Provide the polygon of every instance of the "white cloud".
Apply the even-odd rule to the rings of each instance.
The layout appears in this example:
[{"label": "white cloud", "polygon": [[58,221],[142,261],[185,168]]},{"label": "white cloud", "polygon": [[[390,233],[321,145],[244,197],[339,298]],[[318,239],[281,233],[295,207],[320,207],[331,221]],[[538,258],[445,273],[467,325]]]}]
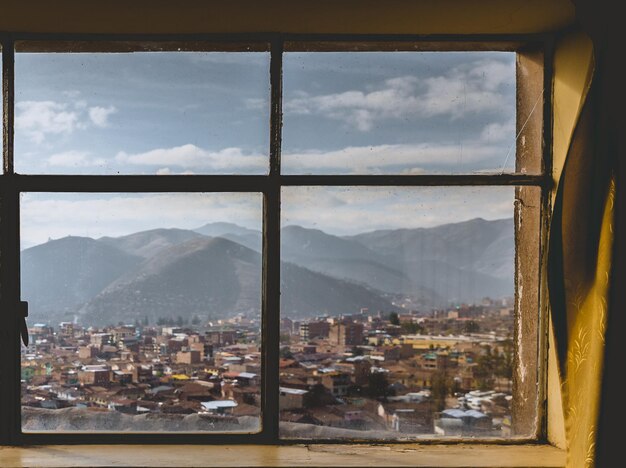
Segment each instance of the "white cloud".
[{"label": "white cloud", "polygon": [[102,107],[99,106],[89,107],[89,117],[93,124],[99,127],[108,127],[108,122],[109,116],[118,111],[114,106]]},{"label": "white cloud", "polygon": [[162,170],[169,170],[170,166],[185,168],[220,170],[240,170],[253,168],[264,169],[268,167],[268,157],[260,154],[247,154],[240,148],[233,147],[215,151],[209,151],[192,144],[185,145],[169,148],[159,148],[142,153],[130,154],[121,151],[115,156],[116,161],[123,164],[164,166]]},{"label": "white cloud", "polygon": [[51,135],[68,135],[79,129],[86,129],[90,124],[99,127],[107,127],[109,116],[118,110],[113,106],[105,107],[95,106],[89,108],[86,101],[72,98],[78,97],[76,93],[69,92],[67,97],[73,99],[69,102],[43,101],[20,101],[15,104],[16,111],[15,124],[17,132],[21,132],[36,143],[40,144]]},{"label": "white cloud", "polygon": [[16,110],[15,125],[17,132],[22,131],[37,143],[43,142],[47,135],[51,134],[58,135],[71,133],[80,126],[79,112],[70,108],[68,104],[60,103],[52,101],[22,101],[15,104]]},{"label": "white cloud", "polygon": [[68,151],[51,155],[47,160],[47,164],[50,166],[59,167],[87,167],[100,166],[106,163],[105,159],[101,158],[93,158],[90,153],[87,152],[73,151]]},{"label": "white cloud", "polygon": [[515,120],[514,118],[504,122],[496,122],[486,125],[481,133],[481,140],[487,143],[500,142],[506,142],[511,143],[515,135]]},{"label": "white cloud", "polygon": [[410,117],[425,118],[444,116],[454,119],[461,118],[473,113],[490,112],[509,112],[515,110],[507,109],[504,95],[500,88],[506,84],[513,85],[515,77],[513,65],[494,60],[481,60],[451,68],[445,75],[420,79],[414,76],[402,76],[386,80],[383,86],[372,91],[353,90],[323,95],[311,95],[301,91],[293,98],[285,103],[285,111],[295,114],[314,114],[341,121],[358,130],[364,132],[371,130],[376,122],[383,119],[400,119]]},{"label": "white cloud", "polygon": [[[451,167],[459,163],[460,146],[456,144],[423,143],[408,145],[386,145],[351,147],[330,151],[312,151],[286,154],[282,157],[284,172],[289,173],[309,172],[317,170],[350,173],[374,173],[383,171],[387,168],[395,166],[402,166],[401,171],[405,173],[418,173],[424,171],[424,166],[432,165],[447,166]],[[469,142],[463,146],[462,158],[464,164],[470,164],[488,160],[502,154],[502,147],[484,144],[480,141]]]}]

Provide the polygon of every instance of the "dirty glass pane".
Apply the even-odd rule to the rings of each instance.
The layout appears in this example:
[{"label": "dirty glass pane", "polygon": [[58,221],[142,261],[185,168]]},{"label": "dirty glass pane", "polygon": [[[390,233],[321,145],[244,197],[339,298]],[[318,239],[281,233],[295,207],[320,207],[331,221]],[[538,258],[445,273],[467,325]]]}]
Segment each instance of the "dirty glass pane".
[{"label": "dirty glass pane", "polygon": [[260,430],[261,328],[261,268],[260,241],[262,194],[204,193],[102,194],[26,193],[21,198],[21,277],[22,299],[29,302],[29,346],[22,348],[22,430],[29,432],[62,431],[235,432],[251,433]]},{"label": "dirty glass pane", "polygon": [[268,168],[269,122],[269,52],[166,52],[108,53],[17,53],[15,59],[15,168],[18,173],[55,174],[265,174]]},{"label": "dirty glass pane", "polygon": [[447,174],[515,172],[516,85],[515,52],[287,52],[284,57],[284,117],[282,169],[284,174]]},{"label": "dirty glass pane", "polygon": [[[515,290],[515,235],[514,210],[516,195],[515,187],[346,187],[291,187],[283,189],[281,248],[282,264],[280,392],[280,434],[285,438],[408,439],[442,437],[510,437],[530,434],[512,431],[517,404],[525,414],[535,414],[536,399],[518,402],[514,378]],[[537,308],[529,307],[525,313],[537,317]]]}]

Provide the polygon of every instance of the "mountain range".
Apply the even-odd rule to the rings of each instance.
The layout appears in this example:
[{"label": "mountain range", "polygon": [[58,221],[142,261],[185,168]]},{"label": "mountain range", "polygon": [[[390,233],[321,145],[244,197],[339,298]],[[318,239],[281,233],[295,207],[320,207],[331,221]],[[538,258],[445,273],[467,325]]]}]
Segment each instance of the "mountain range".
[{"label": "mountain range", "polygon": [[[159,318],[182,317],[187,321],[196,316],[205,320],[231,317],[237,314],[257,315],[261,306],[262,237],[260,232],[229,223],[211,223],[194,230],[158,229],[117,237],[90,238],[70,236],[25,249],[21,254],[22,298],[28,301],[31,320],[49,322],[77,319],[87,325],[102,325],[148,318],[151,324]],[[281,314],[294,318],[326,314],[356,313],[361,309],[392,311],[407,303],[416,308],[442,307],[454,303],[477,301],[486,296],[497,298],[513,293],[514,235],[512,219],[490,221],[474,219],[469,221],[428,228],[383,230],[342,237],[299,226],[286,226],[281,231]]]}]

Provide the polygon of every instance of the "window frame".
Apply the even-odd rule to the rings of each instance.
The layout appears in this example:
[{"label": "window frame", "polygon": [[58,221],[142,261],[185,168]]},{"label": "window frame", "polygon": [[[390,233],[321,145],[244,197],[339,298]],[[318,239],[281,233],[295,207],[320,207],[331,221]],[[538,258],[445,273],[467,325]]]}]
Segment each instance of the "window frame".
[{"label": "window frame", "polygon": [[[322,439],[280,439],[279,434],[279,406],[280,252],[280,216],[281,188],[291,186],[502,186],[537,187],[541,188],[539,264],[536,319],[537,349],[536,412],[535,433],[528,437],[510,438],[419,439],[384,441],[399,444],[421,442],[425,443],[520,444],[546,441],[547,327],[547,306],[545,280],[545,251],[552,180],[551,146],[552,136],[551,108],[552,64],[554,36],[550,34],[389,35],[373,34],[285,34],[275,33],[241,34],[146,35],[126,34],[0,34],[2,49],[3,146],[3,172],[0,177],[0,316],[4,324],[0,347],[0,431],[0,445],[60,444],[263,444],[267,445],[372,443],[372,440]],[[20,300],[19,200],[21,192],[259,192],[263,194],[261,431],[253,434],[231,433],[24,433],[21,428],[20,343],[19,331],[23,323],[19,306]],[[49,47],[57,41],[86,44],[155,43],[213,43],[222,51],[235,44],[268,44],[270,56],[269,172],[264,175],[21,175],[14,172],[13,136],[14,132],[14,68],[15,44],[19,41],[27,41]],[[282,129],[282,65],[284,52],[296,50],[319,51],[393,51],[399,48],[403,50],[462,51],[504,50],[519,53],[526,50],[537,51],[543,55],[543,80],[536,85],[542,88],[541,128],[540,157],[541,172],[537,174],[389,175],[281,175],[280,168]],[[520,108],[519,87],[516,114]],[[532,99],[529,94],[520,99]]]}]

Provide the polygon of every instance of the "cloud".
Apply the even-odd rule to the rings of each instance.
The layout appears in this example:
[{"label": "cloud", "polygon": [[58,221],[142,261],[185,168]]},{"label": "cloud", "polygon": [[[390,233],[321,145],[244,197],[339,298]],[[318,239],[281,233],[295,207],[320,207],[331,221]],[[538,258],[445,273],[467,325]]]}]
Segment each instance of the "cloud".
[{"label": "cloud", "polygon": [[72,150],[73,151],[68,151],[51,155],[47,160],[47,164],[50,166],[59,167],[87,167],[100,166],[106,164],[106,160],[102,158],[93,158],[89,152],[76,151]]},{"label": "cloud", "polygon": [[94,106],[96,107],[90,107],[88,112],[91,122],[98,127],[108,127],[108,120],[109,116],[118,111],[114,106],[110,106],[106,107]]},{"label": "cloud", "polygon": [[16,109],[15,126],[17,131],[22,131],[37,143],[43,142],[47,135],[52,134],[56,135],[65,134],[70,134],[81,125],[79,117],[79,112],[70,108],[68,104],[60,103],[52,101],[22,101],[15,104]]},{"label": "cloud", "polygon": [[70,91],[67,97],[73,99],[69,102],[60,102],[48,100],[44,101],[20,101],[15,104],[16,111],[15,124],[16,130],[23,133],[37,144],[44,142],[50,135],[68,135],[79,129],[86,129],[90,124],[99,127],[107,127],[109,116],[118,110],[113,106],[105,107],[96,106],[88,107],[87,101],[75,99],[79,95]]},{"label": "cloud", "polygon": [[301,91],[297,92],[294,97],[286,102],[284,108],[287,113],[306,115],[318,115],[328,118],[342,121],[347,125],[363,132],[371,130],[378,121],[385,119],[448,117],[453,120],[462,118],[475,113],[496,113],[509,112],[504,92],[503,85],[514,85],[515,75],[514,65],[492,59],[476,61],[454,67],[444,75],[420,79],[414,76],[401,76],[385,80],[382,86],[371,91],[353,90],[322,95],[314,95]]},{"label": "cloud", "polygon": [[[310,151],[287,154],[282,157],[284,172],[289,173],[316,172],[314,171],[354,173],[398,172],[398,167],[402,168],[399,172],[408,173],[418,173],[426,171],[425,166],[446,166],[452,168],[459,163],[460,148],[458,144],[436,143],[422,143],[420,144],[390,144],[371,146],[348,147],[331,151]],[[481,141],[467,142],[462,149],[462,164],[476,164],[503,155],[503,150],[501,146],[483,144]]]},{"label": "cloud", "polygon": [[481,133],[481,140],[487,143],[494,142],[506,142],[511,143],[515,133],[515,117],[505,122],[496,122],[486,125]]},{"label": "cloud", "polygon": [[269,164],[269,157],[253,153],[246,154],[241,148],[232,147],[222,149],[218,151],[209,151],[192,144],[185,145],[169,148],[160,148],[141,153],[131,154],[124,152],[119,152],[115,158],[117,162],[125,164],[162,166],[162,172],[168,170],[170,166],[186,169],[193,168],[197,171],[202,170],[239,171],[247,169],[267,169]]}]

